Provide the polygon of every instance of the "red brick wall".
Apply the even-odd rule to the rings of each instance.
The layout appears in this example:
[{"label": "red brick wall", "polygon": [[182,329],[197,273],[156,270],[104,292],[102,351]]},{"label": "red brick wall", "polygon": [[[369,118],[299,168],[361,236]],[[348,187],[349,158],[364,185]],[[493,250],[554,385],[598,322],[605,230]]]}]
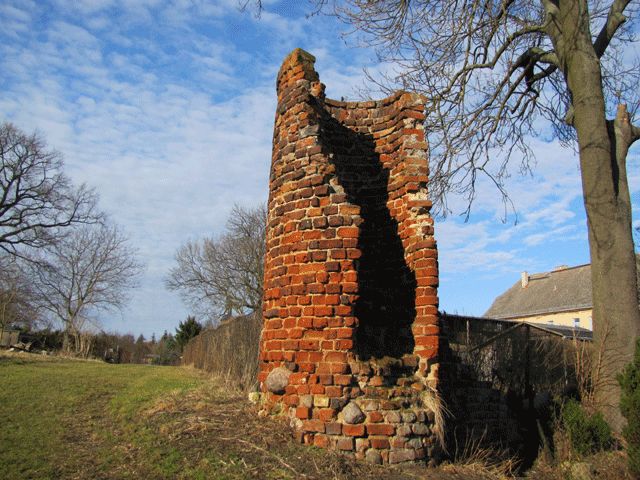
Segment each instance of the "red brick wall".
[{"label": "red brick wall", "polygon": [[[425,396],[436,390],[439,331],[437,311],[437,253],[427,192],[427,147],[423,133],[424,101],[419,95],[401,92],[380,101],[340,102],[326,98],[311,55],[297,48],[285,59],[277,79],[278,104],[274,131],[265,268],[264,323],[260,349],[260,379],[265,397],[265,408],[285,410],[304,442],[351,452],[375,462],[396,462],[434,457],[434,411],[426,406]],[[284,390],[270,392],[265,383],[270,372],[279,367],[291,372]],[[345,420],[344,407],[353,402],[366,418],[352,425]]]}]

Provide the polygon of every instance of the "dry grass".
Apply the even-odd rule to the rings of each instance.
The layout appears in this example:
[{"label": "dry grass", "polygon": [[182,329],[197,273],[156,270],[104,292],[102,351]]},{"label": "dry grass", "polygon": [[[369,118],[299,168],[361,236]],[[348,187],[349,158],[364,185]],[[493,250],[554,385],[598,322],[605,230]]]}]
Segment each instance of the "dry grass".
[{"label": "dry grass", "polygon": [[533,479],[550,480],[564,480],[573,478],[580,479],[578,471],[588,471],[591,478],[595,480],[634,480],[635,477],[628,471],[625,454],[621,451],[614,451],[612,452],[600,452],[580,460],[570,460],[556,462],[540,461],[536,463],[528,473],[528,477]]},{"label": "dry grass", "polygon": [[176,394],[165,397],[143,412],[146,421],[161,426],[157,429],[171,443],[179,444],[197,458],[205,458],[213,454],[226,460],[217,466],[219,478],[234,478],[349,479],[379,479],[383,480],[418,479],[444,480],[459,479],[501,479],[479,464],[460,465],[453,468],[429,469],[422,465],[409,465],[401,467],[382,467],[356,461],[339,453],[301,445],[293,440],[293,434],[284,417],[259,417],[255,406],[251,405],[235,385],[225,386],[219,377],[212,377],[211,381],[199,388],[186,394]]},{"label": "dry grass", "polygon": [[436,389],[428,388],[422,393],[421,400],[426,408],[434,413],[434,425],[433,429],[443,451],[448,454],[445,440],[446,418],[451,416],[452,414],[447,408],[440,394]]},{"label": "dry grass", "polygon": [[500,480],[514,478],[519,468],[520,460],[507,449],[499,449],[494,446],[488,448],[484,433],[479,435],[471,432],[463,437],[464,441],[461,445],[458,442],[459,435],[453,435],[452,437],[455,444],[451,446],[452,461],[442,466],[443,470],[454,472],[474,472],[483,478],[500,479]]},{"label": "dry grass", "polygon": [[206,330],[191,340],[184,349],[182,363],[226,378],[227,383],[232,383],[243,390],[248,391],[255,388],[258,369],[258,350],[262,325],[262,318],[258,312],[248,316],[230,319],[214,329]]}]

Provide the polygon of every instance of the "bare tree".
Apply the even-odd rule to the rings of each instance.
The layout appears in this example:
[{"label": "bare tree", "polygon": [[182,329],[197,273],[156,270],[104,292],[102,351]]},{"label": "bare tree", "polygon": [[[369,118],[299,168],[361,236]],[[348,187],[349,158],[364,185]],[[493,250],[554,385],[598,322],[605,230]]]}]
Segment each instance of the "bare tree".
[{"label": "bare tree", "polygon": [[266,207],[264,205],[250,209],[234,206],[227,223],[226,232],[217,239],[207,238],[197,241],[189,241],[179,248],[175,256],[177,265],[171,269],[166,280],[166,285],[170,290],[179,291],[185,301],[204,316],[222,317],[227,315],[247,313],[259,309],[262,301],[263,270],[265,243]]},{"label": "bare tree", "polygon": [[87,342],[89,337],[84,335],[88,327],[96,321],[95,314],[100,311],[118,309],[122,308],[128,300],[128,292],[137,285],[137,278],[143,268],[136,260],[135,252],[128,244],[128,239],[114,226],[101,224],[77,227],[68,232],[66,236],[39,254],[37,263],[32,263],[32,269],[37,279],[35,283],[44,308],[65,327],[65,349],[85,356],[91,347]]},{"label": "bare tree", "polygon": [[[635,339],[640,333],[640,324],[631,223],[631,206],[625,162],[629,148],[640,136],[640,128],[631,121],[638,109],[640,66],[633,50],[633,30],[628,19],[637,15],[638,5],[628,0],[465,0],[461,1],[415,0],[313,0],[319,11],[327,8],[352,27],[367,45],[375,45],[379,60],[392,66],[392,74],[374,80],[384,89],[404,88],[424,93],[428,99],[425,126],[430,142],[430,196],[442,214],[448,211],[446,199],[450,192],[467,196],[469,208],[475,197],[478,178],[484,176],[494,183],[508,206],[509,199],[503,184],[515,158],[522,159],[520,169],[529,170],[532,152],[527,143],[528,136],[538,134],[540,120],[546,121],[555,136],[566,144],[578,146],[584,202],[588,223],[593,293],[594,340],[604,345],[603,387],[595,394],[602,410],[618,432],[624,422],[618,409],[619,389],[614,377],[633,356]],[[254,0],[255,7],[262,8],[262,2]]]},{"label": "bare tree", "polygon": [[28,256],[28,249],[39,248],[46,246],[61,238],[65,228],[79,224],[97,223],[103,218],[95,209],[97,199],[96,194],[85,186],[75,187],[62,171],[63,166],[60,154],[48,150],[43,140],[37,134],[27,135],[10,123],[2,123],[0,129],[0,249],[15,256]]},{"label": "bare tree", "polygon": [[18,325],[24,327],[33,327],[40,319],[39,307],[36,293],[33,286],[33,279],[28,275],[28,271],[22,268],[15,257],[5,254],[0,256],[0,337],[7,326]]}]

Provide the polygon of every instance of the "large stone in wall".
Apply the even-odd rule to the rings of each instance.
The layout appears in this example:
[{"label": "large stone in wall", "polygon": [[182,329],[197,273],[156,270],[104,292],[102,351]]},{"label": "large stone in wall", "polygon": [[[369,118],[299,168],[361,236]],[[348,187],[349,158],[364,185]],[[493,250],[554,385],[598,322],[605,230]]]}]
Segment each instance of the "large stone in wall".
[{"label": "large stone in wall", "polygon": [[289,378],[291,374],[291,371],[283,367],[277,367],[269,373],[264,383],[265,387],[269,392],[277,394],[281,394],[285,392],[285,389],[289,382]]},{"label": "large stone in wall", "polygon": [[346,424],[355,424],[362,423],[366,418],[366,417],[358,405],[354,402],[350,402],[343,410],[343,419]]},{"label": "large stone in wall", "polygon": [[[274,130],[268,209],[263,309],[264,322],[260,348],[260,381],[267,406],[280,405],[305,443],[336,448],[362,458],[386,463],[427,459],[427,444],[433,452],[433,429],[416,427],[413,418],[425,418],[422,401],[425,391],[437,389],[439,330],[437,312],[438,263],[428,193],[427,146],[423,132],[424,97],[404,91],[378,101],[344,102],[326,98],[311,55],[297,48],[284,60],[277,79],[278,102]],[[286,368],[292,372],[278,390],[271,385],[274,372]]]}]

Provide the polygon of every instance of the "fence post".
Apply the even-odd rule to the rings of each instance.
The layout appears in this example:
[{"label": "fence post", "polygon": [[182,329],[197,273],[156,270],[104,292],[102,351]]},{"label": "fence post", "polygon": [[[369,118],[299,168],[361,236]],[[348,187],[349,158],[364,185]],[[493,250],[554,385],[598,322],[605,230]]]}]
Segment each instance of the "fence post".
[{"label": "fence post", "polygon": [[533,393],[531,385],[530,374],[530,326],[527,324],[525,324],[525,387],[525,395],[528,401],[528,408],[530,411],[533,407]]},{"label": "fence post", "polygon": [[466,319],[466,346],[468,347],[470,343],[470,324],[469,319]]}]

